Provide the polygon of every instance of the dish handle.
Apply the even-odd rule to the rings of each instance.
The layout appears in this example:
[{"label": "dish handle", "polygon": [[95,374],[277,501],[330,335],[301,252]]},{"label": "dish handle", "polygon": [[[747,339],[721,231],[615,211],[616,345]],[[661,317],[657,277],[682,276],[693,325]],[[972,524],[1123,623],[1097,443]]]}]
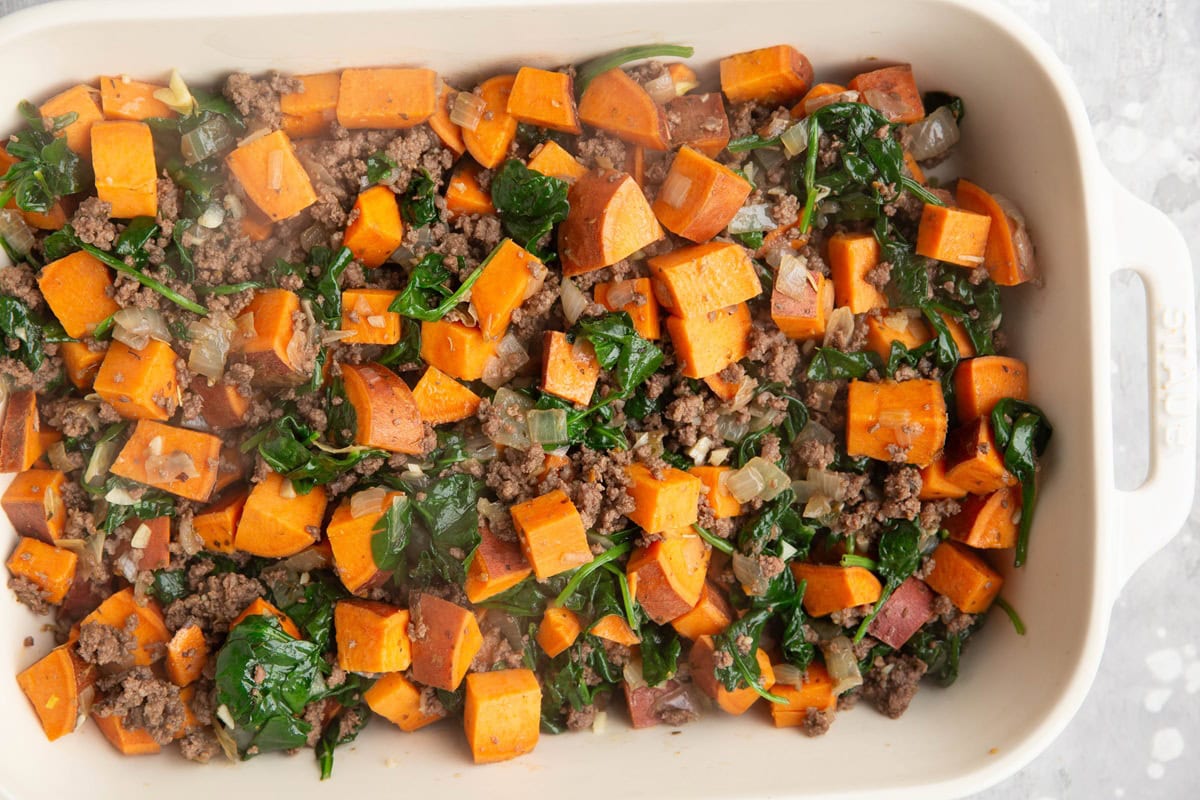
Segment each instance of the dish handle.
[{"label": "dish handle", "polygon": [[1114,270],[1130,270],[1141,276],[1147,295],[1150,410],[1149,473],[1144,483],[1133,491],[1116,491],[1120,585],[1124,585],[1136,570],[1175,536],[1190,513],[1195,487],[1197,444],[1197,361],[1195,334],[1194,280],[1190,255],[1181,233],[1164,213],[1136,197],[1112,178],[1116,258],[1112,260]]}]

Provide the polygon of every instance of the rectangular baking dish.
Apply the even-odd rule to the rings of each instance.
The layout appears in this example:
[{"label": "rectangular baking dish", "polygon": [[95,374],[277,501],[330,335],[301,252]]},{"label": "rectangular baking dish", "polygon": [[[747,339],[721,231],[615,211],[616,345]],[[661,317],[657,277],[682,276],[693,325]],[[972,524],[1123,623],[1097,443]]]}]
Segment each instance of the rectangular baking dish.
[{"label": "rectangular baking dish", "polygon": [[[205,83],[233,69],[305,72],[374,64],[428,65],[469,85],[471,80],[518,64],[557,65],[636,43],[677,42],[696,46],[695,62],[711,69],[722,55],[778,42],[790,42],[808,55],[822,80],[845,79],[871,59],[913,62],[920,86],[964,95],[968,110],[961,156],[964,175],[1015,200],[1029,218],[1046,284],[1005,294],[1013,350],[1030,362],[1035,397],[1057,425],[1028,566],[1012,577],[1004,595],[1022,612],[1030,632],[1021,638],[999,618],[971,643],[960,680],[950,691],[925,686],[902,721],[891,721],[866,708],[840,716],[829,735],[813,740],[771,726],[762,708],[736,720],[713,713],[697,725],[632,732],[617,709],[604,732],[545,737],[534,754],[513,762],[474,769],[460,732],[451,722],[411,735],[379,722],[338,755],[333,780],[320,784],[309,753],[198,767],[173,756],[129,760],[116,755],[92,724],[54,744],[47,743],[12,677],[52,645],[34,618],[8,597],[0,605],[1,796],[22,800],[85,794],[95,798],[364,797],[396,792],[411,796],[536,797],[952,797],[979,790],[1014,772],[1046,746],[1071,718],[1089,688],[1103,648],[1111,605],[1126,576],[1177,531],[1191,503],[1195,456],[1195,368],[1191,269],[1182,239],[1166,218],[1120,189],[1100,164],[1080,98],[1047,46],[1010,14],[986,3],[949,0],[618,2],[375,0],[174,3],[112,0],[50,4],[0,19],[1,128],[12,130],[20,98],[40,99],[70,84],[117,72],[154,79],[176,66],[189,81]],[[1136,492],[1118,493],[1113,481],[1109,384],[1109,277],[1120,268],[1137,269],[1149,287],[1153,417],[1150,479]],[[4,519],[0,537],[6,553],[14,534]]]}]

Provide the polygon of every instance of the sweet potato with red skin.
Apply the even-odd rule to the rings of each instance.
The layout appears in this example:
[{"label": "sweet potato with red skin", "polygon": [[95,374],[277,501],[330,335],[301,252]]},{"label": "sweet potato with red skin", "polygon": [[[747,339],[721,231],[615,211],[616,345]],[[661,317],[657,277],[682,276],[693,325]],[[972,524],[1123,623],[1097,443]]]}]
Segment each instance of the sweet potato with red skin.
[{"label": "sweet potato with red skin", "polygon": [[980,418],[957,429],[948,436],[945,447],[945,477],[947,481],[976,494],[986,494],[1014,484],[1018,481],[1005,467],[1003,454],[996,446],[990,423],[987,418]]},{"label": "sweet potato with red skin", "polygon": [[238,386],[220,381],[210,383],[209,379],[198,374],[192,380],[190,386],[192,393],[200,397],[202,402],[201,415],[207,424],[214,430],[233,430],[244,426],[252,404],[252,398],[242,394]]},{"label": "sweet potato with red skin", "polygon": [[742,511],[742,506],[728,489],[725,482],[733,469],[728,466],[695,466],[688,470],[689,474],[693,475],[700,479],[703,485],[701,490],[706,494],[708,504],[715,518],[720,519],[738,516]]},{"label": "sweet potato with red skin", "polygon": [[665,107],[669,131],[671,148],[689,146],[714,159],[725,149],[731,137],[728,118],[721,94],[714,92],[695,95],[684,95],[668,101]]},{"label": "sweet potato with red skin", "polygon": [[676,679],[670,679],[657,686],[641,686],[633,690],[627,682],[621,681],[632,726],[635,730],[657,726],[662,721],[657,712],[657,708],[661,699],[680,690],[682,686]]},{"label": "sweet potato with red skin", "polygon": [[354,406],[356,413],[355,443],[362,445],[410,455],[421,455],[423,451],[424,427],[412,392],[402,378],[384,366],[374,363],[352,365],[344,362],[341,366],[347,400]]},{"label": "sweet potato with red skin", "polygon": [[695,317],[719,311],[758,296],[763,290],[753,263],[744,248],[732,242],[708,242],[703,244],[688,246],[648,259],[647,264],[654,282],[655,295],[666,310],[680,317]]},{"label": "sweet potato with red skin", "polygon": [[518,70],[506,106],[507,113],[520,122],[578,136],[582,131],[579,122],[575,104],[575,94],[572,76],[564,72],[556,72],[525,66]]},{"label": "sweet potato with red skin", "polygon": [[699,601],[704,584],[710,555],[710,547],[689,528],[678,531],[666,532],[665,537],[634,549],[630,556],[626,570],[630,591],[650,618],[659,624],[665,624],[692,610]]},{"label": "sweet potato with red skin", "polygon": [[421,322],[421,346],[420,355],[422,360],[454,378],[467,381],[478,380],[483,376],[484,370],[496,351],[498,341],[486,339],[479,329],[443,319],[437,322]]},{"label": "sweet potato with red skin", "polygon": [[699,600],[691,610],[671,621],[672,626],[680,636],[693,641],[705,635],[714,636],[725,630],[733,620],[734,614],[724,591],[713,583],[706,580],[702,588]]},{"label": "sweet potato with red skin", "polygon": [[1018,538],[1018,522],[1021,509],[1021,498],[1020,489],[1016,487],[998,489],[988,496],[972,495],[964,500],[958,513],[944,520],[943,525],[949,533],[951,539],[978,549],[1007,549],[1015,546]]},{"label": "sweet potato with red skin", "polygon": [[[196,502],[207,502],[215,487],[222,440],[213,435],[143,419],[138,421],[136,428],[118,455],[111,468],[113,474],[166,491]],[[181,470],[176,473],[173,460],[177,453],[186,454],[190,459],[194,474]]]},{"label": "sweet potato with red skin", "polygon": [[903,64],[878,69],[857,75],[849,81],[848,88],[860,92],[863,102],[873,107],[894,123],[914,123],[924,118],[925,112],[921,96],[914,79],[911,64]]},{"label": "sweet potato with red skin", "polygon": [[7,563],[7,568],[13,576],[22,577],[34,584],[44,593],[46,601],[56,605],[62,602],[75,578],[78,557],[74,552],[53,546],[34,538],[22,536]]},{"label": "sweet potato with red skin", "polygon": [[149,419],[164,422],[172,417],[178,402],[178,375],[176,367],[177,355],[169,344],[151,338],[143,348],[136,350],[119,341],[111,342],[94,382],[94,391],[126,419]]},{"label": "sweet potato with red skin", "polygon": [[340,90],[341,75],[338,71],[294,76],[303,88],[302,92],[283,92],[279,98],[283,131],[292,139],[315,137],[322,135],[337,118],[336,112]]},{"label": "sweet potato with red skin", "polygon": [[48,126],[56,118],[71,113],[77,114],[75,120],[58,131],[56,135],[65,137],[69,149],[82,157],[85,161],[91,159],[91,145],[90,132],[95,123],[103,120],[104,116],[97,102],[97,91],[89,86],[80,84],[72,87],[52,97],[39,107],[39,113]]},{"label": "sweet potato with red skin", "polygon": [[545,275],[546,271],[540,260],[507,237],[490,253],[482,266],[482,271],[471,290],[471,304],[476,311],[479,329],[487,339],[500,339],[506,331],[514,311],[522,304],[531,285]]},{"label": "sweet potato with red skin", "polygon": [[455,691],[458,687],[482,645],[482,637],[476,617],[469,610],[430,594],[419,594],[411,607],[414,634],[412,638],[412,678],[417,682],[447,691]]},{"label": "sweet potato with red skin", "polygon": [[[759,695],[752,687],[744,686],[732,691],[727,690],[715,675],[716,651],[713,638],[709,636],[702,636],[695,641],[689,654],[689,663],[691,667],[693,681],[698,688],[715,701],[718,706],[727,713],[737,715],[744,713],[759,699]],[[775,684],[774,670],[766,653],[761,648],[756,651],[756,659],[760,668],[761,688],[770,691]]]},{"label": "sweet potato with red skin", "polygon": [[3,423],[0,427],[0,472],[7,473],[24,471],[33,466],[42,453],[40,437],[40,418],[38,410],[36,393],[31,390],[21,390],[11,394],[4,409]]},{"label": "sweet potato with red skin", "polygon": [[954,373],[955,401],[958,417],[961,422],[967,422],[983,417],[989,417],[996,404],[1002,399],[1009,398],[1020,400],[1029,400],[1029,383],[1028,368],[1024,362],[1018,359],[1004,356],[980,356],[961,361]]},{"label": "sweet potato with red skin", "polygon": [[357,260],[366,268],[375,268],[383,265],[401,243],[404,233],[404,227],[395,193],[387,186],[378,185],[365,190],[357,197],[351,213],[351,220],[347,226],[343,238],[343,245],[351,250]]},{"label": "sweet potato with red skin", "polygon": [[964,179],[959,179],[956,188],[956,200],[963,209],[988,216],[992,222],[989,228],[983,263],[994,283],[1004,286],[1015,286],[1033,279],[1036,275],[1031,253],[1029,263],[1023,263],[1014,240],[1014,232],[1019,224],[1017,220],[1012,219],[996,199],[980,187]]},{"label": "sweet potato with red skin", "polygon": [[876,308],[888,308],[887,299],[879,289],[866,280],[866,275],[878,266],[880,255],[879,243],[872,233],[838,233],[830,237],[828,244],[828,256],[832,278],[836,305],[849,307],[853,314],[865,313]]},{"label": "sweet potato with red skin", "polygon": [[547,331],[543,336],[541,390],[546,393],[586,407],[591,401],[600,373],[600,366],[591,343],[583,339],[578,339],[573,343],[569,341],[566,334],[560,331]]},{"label": "sweet potato with red skin", "polygon": [[464,711],[464,726],[475,764],[490,763],[511,759],[532,751],[538,742],[541,714],[541,689],[535,673],[528,669],[507,669],[488,672],[476,672],[467,677]]},{"label": "sweet potato with red skin", "polygon": [[803,297],[798,298],[782,293],[777,286],[773,288],[770,307],[772,319],[780,330],[789,338],[801,341],[817,340],[824,337],[828,319],[834,308],[834,286],[832,281],[818,273],[810,273],[810,279],[803,291]]},{"label": "sweet potato with red skin", "polygon": [[588,633],[598,638],[628,647],[640,644],[640,639],[638,635],[629,625],[623,616],[616,614],[608,614],[594,621],[588,629]]},{"label": "sweet potato with red skin", "polygon": [[434,425],[457,422],[475,415],[481,403],[481,398],[470,389],[433,366],[429,366],[412,391],[422,421]]},{"label": "sweet potato with red skin", "polygon": [[663,230],[644,194],[632,176],[622,172],[594,170],[577,179],[568,192],[569,211],[566,219],[559,227],[558,242],[564,275],[570,277],[610,266],[663,238]]},{"label": "sweet potato with red skin", "polygon": [[310,179],[297,157],[292,142],[281,129],[243,144],[226,156],[225,163],[253,204],[271,221],[276,222],[293,217],[313,204],[317,198]]},{"label": "sweet potato with red skin", "polygon": [[796,582],[807,581],[803,602],[805,610],[814,617],[825,616],[835,611],[876,602],[882,594],[882,586],[873,573],[861,567],[846,567],[795,562],[790,565]]},{"label": "sweet potato with red skin", "polygon": [[325,489],[317,485],[307,494],[302,495],[285,489],[285,484],[290,490],[290,481],[276,473],[270,472],[251,491],[243,508],[235,536],[235,549],[254,555],[271,558],[284,558],[297,553],[314,543],[319,536],[327,501]]},{"label": "sweet potato with red skin", "polygon": [[147,123],[135,121],[100,121],[91,126],[91,150],[97,197],[111,206],[110,217],[124,219],[140,216],[155,216],[157,212],[157,174],[153,137]]},{"label": "sweet potato with red skin", "polygon": [[564,652],[572,646],[582,631],[582,626],[577,615],[568,609],[550,606],[546,609],[536,634],[536,641],[546,654],[553,658]]},{"label": "sweet potato with red skin", "polygon": [[674,234],[697,243],[706,242],[726,228],[752,191],[750,183],[732,170],[685,145],[678,151],[658,192],[652,207],[660,223]]},{"label": "sweet potato with red skin", "polygon": [[898,586],[884,603],[879,612],[868,628],[868,633],[872,636],[891,647],[898,650],[910,639],[913,634],[934,616],[933,606],[934,594],[923,581],[915,577],[910,577]]},{"label": "sweet potato with red skin", "polygon": [[626,514],[628,518],[648,533],[654,534],[688,527],[696,522],[698,517],[698,502],[702,484],[700,478],[672,467],[663,468],[661,480],[646,465],[634,462],[625,469],[631,482],[626,490],[635,503],[635,508]]},{"label": "sweet potato with red skin", "polygon": [[949,481],[946,477],[946,465],[944,456],[936,459],[920,470],[922,482],[922,487],[918,496],[922,500],[953,499],[961,498],[967,496],[967,490]]},{"label": "sweet potato with red skin", "polygon": [[539,581],[576,568],[590,562],[593,557],[582,521],[576,507],[562,490],[557,489],[511,507],[510,511],[520,544]]},{"label": "sweet potato with red skin", "polygon": [[889,381],[874,383],[853,380],[849,385],[847,405],[846,444],[848,455],[867,456],[879,460],[923,466],[929,464],[941,451],[945,443],[948,424],[944,396],[938,380],[916,379],[901,382]]},{"label": "sweet potato with red skin", "polygon": [[390,508],[405,495],[401,492],[388,492],[377,509],[363,511],[356,517],[353,512],[351,498],[345,497],[334,512],[326,529],[326,539],[330,546],[335,571],[346,589],[353,594],[361,594],[386,582],[393,572],[379,569],[373,554],[372,541],[376,534],[375,527]]},{"label": "sweet potato with red skin", "polygon": [[406,129],[419,125],[432,117],[436,109],[438,90],[437,74],[432,70],[419,68],[365,68],[344,70],[341,74],[336,110],[337,119],[341,126],[350,129]]},{"label": "sweet potato with red skin", "polygon": [[127,75],[101,77],[99,81],[101,104],[104,117],[111,120],[133,120],[138,121],[153,118],[175,118],[178,113],[153,96],[155,92],[167,88],[160,85],[141,81],[133,80]]},{"label": "sweet potato with red skin", "polygon": [[579,101],[578,114],[583,122],[607,132],[625,141],[654,150],[667,150],[669,146],[669,134],[665,116],[661,109],[644,88],[621,69],[615,68],[598,75],[586,87]]},{"label": "sweet potato with red skin", "polygon": [[589,171],[576,158],[552,140],[547,140],[535,148],[531,153],[527,166],[531,170],[572,183]]},{"label": "sweet potato with red skin", "polygon": [[289,345],[297,332],[295,320],[301,312],[300,298],[294,293],[284,289],[261,289],[256,292],[252,300],[237,319],[238,333],[234,340],[232,350],[241,354],[244,361],[255,369],[255,381],[264,388],[287,387],[302,383],[308,376],[301,374],[289,353]]},{"label": "sweet potato with red skin", "polygon": [[464,214],[495,215],[496,211],[490,195],[481,188],[478,178],[480,166],[470,161],[464,161],[453,171],[447,186],[445,200],[448,213],[452,217]]},{"label": "sweet potato with red skin", "polygon": [[401,339],[402,330],[400,314],[387,310],[398,295],[399,291],[383,289],[348,289],[342,292],[342,308],[341,329],[352,333],[340,341],[349,344],[364,344],[393,345]]},{"label": "sweet potato with red skin", "polygon": [[516,78],[512,75],[500,75],[487,79],[480,85],[478,93],[485,103],[483,115],[474,129],[463,128],[462,133],[465,147],[475,161],[485,168],[494,169],[503,162],[516,135],[518,120],[507,112],[507,108]]},{"label": "sweet potato with red skin", "polygon": [[596,303],[602,305],[610,311],[624,311],[630,315],[631,321],[638,334],[649,340],[661,339],[661,321],[658,304],[649,278],[635,278],[626,280],[595,284],[594,297]]},{"label": "sweet potato with red skin", "polygon": [[0,503],[14,529],[21,535],[34,537],[48,544],[54,544],[63,536],[66,522],[66,510],[62,496],[66,480],[63,472],[56,470],[32,469],[17,474],[5,491]]},{"label": "sweet potato with red skin", "polygon": [[722,91],[732,104],[755,101],[772,106],[793,103],[805,94],[813,80],[813,70],[808,58],[789,45],[776,45],[732,55],[720,60],[720,79]]},{"label": "sweet potato with red skin", "polygon": [[688,378],[704,378],[719,373],[729,365],[742,359],[749,350],[748,339],[752,324],[750,312],[745,302],[699,316],[683,318],[674,316],[667,317],[666,325],[678,358],[682,365],[681,373]]},{"label": "sweet potato with red skin", "polygon": [[75,731],[80,718],[88,712],[94,692],[93,685],[97,677],[96,668],[79,657],[73,644],[67,644],[58,647],[17,675],[18,685],[35,710],[47,739],[52,741]]},{"label": "sweet potato with red skin", "polygon": [[421,700],[422,690],[406,679],[402,673],[394,672],[381,676],[363,695],[363,699],[371,710],[399,727],[402,731],[411,732],[443,719],[446,714],[445,709],[440,707],[437,713],[423,707]]},{"label": "sweet potato with red skin", "polygon": [[302,639],[303,637],[299,629],[290,617],[268,601],[261,598],[256,598],[229,624],[231,630],[246,619],[253,616],[270,616],[276,618],[284,632],[296,639]]},{"label": "sweet potato with red skin", "polygon": [[90,335],[97,325],[121,308],[112,297],[113,285],[112,273],[102,262],[84,251],[78,251],[43,266],[38,278],[38,286],[51,310],[69,336],[79,338]]},{"label": "sweet potato with red skin", "polygon": [[823,711],[836,709],[837,697],[833,692],[834,684],[824,665],[816,661],[808,666],[802,685],[797,687],[778,683],[771,689],[772,693],[784,699],[784,703],[771,703],[770,710],[775,727],[801,727],[807,723],[809,709],[817,709]]},{"label": "sweet potato with red skin", "polygon": [[208,645],[200,627],[195,624],[189,624],[176,631],[167,646],[165,667],[169,678],[177,687],[188,687],[201,677],[208,659]]},{"label": "sweet potato with red skin", "polygon": [[486,525],[480,525],[479,531],[481,540],[468,567],[464,590],[467,597],[472,603],[479,603],[512,588],[532,574],[532,568],[526,560],[517,541],[503,540],[494,535]]},{"label": "sweet potato with red skin", "polygon": [[453,97],[458,91],[442,81],[440,87],[435,113],[429,120],[429,124],[444,146],[452,151],[456,157],[462,156],[466,151],[466,146],[462,134],[462,128],[450,119],[450,104]]},{"label": "sweet potato with red skin", "polygon": [[146,599],[140,602],[135,598],[133,587],[128,587],[112,595],[101,603],[98,608],[82,620],[81,626],[94,622],[104,623],[120,629],[129,630],[128,621],[131,616],[136,617],[136,624],[131,631],[136,643],[131,653],[133,665],[146,666],[159,660],[163,655],[164,648],[170,638],[159,604],[154,599]]},{"label": "sweet potato with red skin", "polygon": [[988,216],[956,208],[926,204],[919,225],[916,246],[916,254],[972,269],[983,266],[991,220]]},{"label": "sweet potato with red skin", "polygon": [[358,599],[338,601],[335,605],[334,618],[339,666],[348,672],[375,673],[400,672],[409,668],[412,662],[411,643],[407,632],[410,616],[409,611],[380,602]]},{"label": "sweet potato with red skin", "polygon": [[872,316],[867,318],[867,339],[866,348],[878,354],[885,364],[888,360],[893,342],[899,342],[908,350],[915,349],[931,339],[932,335],[928,326],[918,313],[910,313],[906,308],[893,311],[884,311],[878,317]]},{"label": "sweet potato with red skin", "polygon": [[924,580],[934,592],[945,595],[961,611],[968,614],[980,614],[988,609],[1004,584],[1002,576],[990,567],[980,554],[957,542],[944,541],[932,553],[934,567]]},{"label": "sweet potato with red skin", "polygon": [[203,541],[206,549],[214,552],[231,553],[236,549],[234,545],[235,533],[248,495],[247,491],[238,491],[214,502],[197,512],[193,519],[193,530]]}]

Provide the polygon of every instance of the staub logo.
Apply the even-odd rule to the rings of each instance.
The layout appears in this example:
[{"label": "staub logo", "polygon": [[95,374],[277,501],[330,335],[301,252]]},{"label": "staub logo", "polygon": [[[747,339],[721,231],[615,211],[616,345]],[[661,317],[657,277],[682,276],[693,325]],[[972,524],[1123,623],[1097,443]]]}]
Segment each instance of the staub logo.
[{"label": "staub logo", "polygon": [[1189,434],[1188,420],[1195,409],[1195,379],[1196,365],[1189,355],[1187,322],[1189,316],[1181,309],[1167,307],[1158,313],[1157,360],[1161,421],[1159,426],[1163,440],[1163,446],[1169,450],[1175,450],[1185,445]]}]

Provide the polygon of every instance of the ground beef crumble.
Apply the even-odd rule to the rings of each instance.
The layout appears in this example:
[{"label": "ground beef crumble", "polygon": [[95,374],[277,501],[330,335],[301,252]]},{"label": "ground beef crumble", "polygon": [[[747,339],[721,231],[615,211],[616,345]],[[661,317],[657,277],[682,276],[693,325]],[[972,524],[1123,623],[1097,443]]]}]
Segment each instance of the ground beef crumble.
[{"label": "ground beef crumble", "polygon": [[98,684],[102,697],[93,707],[93,713],[99,716],[119,716],[127,727],[144,729],[160,745],[170,744],[186,722],[186,711],[177,686],[167,681],[156,677],[148,667],[136,667],[116,676],[100,678]]},{"label": "ground beef crumble", "polygon": [[917,691],[919,682],[928,668],[925,662],[914,656],[892,654],[883,658],[883,663],[872,668],[865,676],[862,690],[864,698],[883,714],[893,719],[899,718],[907,709]]}]

